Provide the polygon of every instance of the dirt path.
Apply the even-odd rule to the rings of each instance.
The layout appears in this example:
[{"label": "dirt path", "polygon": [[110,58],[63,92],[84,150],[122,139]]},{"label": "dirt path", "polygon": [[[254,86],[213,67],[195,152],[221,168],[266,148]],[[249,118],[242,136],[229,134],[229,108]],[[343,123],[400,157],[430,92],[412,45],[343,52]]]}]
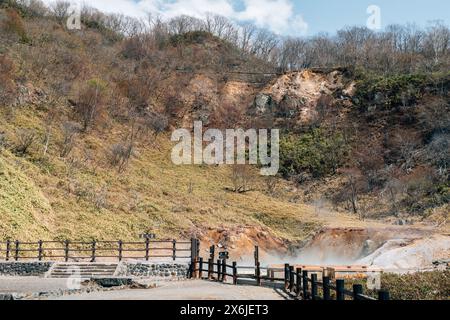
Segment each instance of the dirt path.
[{"label": "dirt path", "polygon": [[205,281],[184,281],[180,282],[165,283],[154,289],[138,290],[125,290],[105,292],[99,292],[51,298],[48,300],[285,300],[284,295],[278,289],[249,286],[236,286]]}]

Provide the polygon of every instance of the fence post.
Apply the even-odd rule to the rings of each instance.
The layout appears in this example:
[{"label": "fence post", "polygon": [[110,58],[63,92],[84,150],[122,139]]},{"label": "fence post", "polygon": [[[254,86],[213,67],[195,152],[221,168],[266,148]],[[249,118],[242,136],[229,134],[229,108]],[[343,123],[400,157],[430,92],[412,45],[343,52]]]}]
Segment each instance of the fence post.
[{"label": "fence post", "polygon": [[149,252],[150,240],[149,238],[145,238],[145,260],[148,261],[149,259]]},{"label": "fence post", "polygon": [[237,263],[235,262],[233,262],[233,284],[236,285],[237,285]]},{"label": "fence post", "polygon": [[193,263],[191,260],[191,263],[189,265],[188,274],[188,278],[191,279],[193,278]]},{"label": "fence post", "polygon": [[388,291],[379,291],[378,294],[378,300],[390,300],[390,295]]},{"label": "fence post", "polygon": [[289,269],[289,290],[291,293],[294,289],[294,266],[290,266]]},{"label": "fence post", "polygon": [[213,244],[210,248],[210,260],[211,258],[213,262],[214,261],[215,255],[215,247]]},{"label": "fence post", "polygon": [[10,239],[9,241],[8,239],[6,242],[6,261],[9,261],[10,256],[10,252],[11,248],[10,249],[11,243]]},{"label": "fence post", "polygon": [[17,239],[15,242],[15,261],[18,261],[19,257],[19,247],[20,243]]},{"label": "fence post", "polygon": [[150,245],[150,240],[147,236],[145,239],[145,260],[148,261],[149,261]]},{"label": "fence post", "polygon": [[123,242],[124,241],[120,240],[118,242],[118,254],[119,262],[122,261],[123,257]]},{"label": "fence post", "polygon": [[192,238],[191,239],[191,262],[192,264],[195,260],[195,256],[196,248],[195,250],[196,243],[196,239]]},{"label": "fence post", "polygon": [[256,245],[254,251],[255,267],[257,267],[259,260],[259,247],[257,246]]},{"label": "fence post", "polygon": [[285,264],[284,269],[284,282],[285,290],[288,290],[289,284],[289,278],[290,280],[289,273],[289,264]]},{"label": "fence post", "polygon": [[191,238],[191,265],[193,266],[192,270],[193,276],[195,279],[197,276],[197,271],[196,267],[197,267],[199,253],[198,244],[199,241],[197,239],[193,238]]},{"label": "fence post", "polygon": [[42,259],[43,253],[42,244],[43,246],[43,241],[41,240],[39,240],[38,243],[38,260],[41,261]]},{"label": "fence post", "polygon": [[220,281],[221,279],[221,260],[218,259],[217,262],[217,281]]},{"label": "fence post", "polygon": [[363,286],[360,284],[354,284],[353,287],[353,300],[361,300],[361,299],[359,295],[362,294],[363,294]]},{"label": "fence post", "polygon": [[336,281],[336,300],[345,300],[345,292],[344,294],[345,286],[345,282],[343,279],[339,279],[337,280]]},{"label": "fence post", "polygon": [[303,298],[304,300],[308,300],[308,286],[309,288],[308,279],[308,271],[304,270],[303,271],[302,277],[303,289]]},{"label": "fence post", "polygon": [[196,241],[196,254],[195,252],[197,259],[200,255],[200,241],[199,239],[195,239]]},{"label": "fence post", "polygon": [[227,268],[226,259],[225,259],[223,260],[222,261],[222,282],[225,282],[227,279]]},{"label": "fence post", "polygon": [[64,256],[65,262],[68,262],[69,256],[69,240],[65,240],[64,243],[65,246],[64,251]]},{"label": "fence post", "polygon": [[323,276],[323,281],[322,279],[323,285],[323,300],[330,300],[330,286],[329,288],[330,281],[330,277],[327,276]]},{"label": "fence post", "polygon": [[301,272],[302,272],[301,268],[297,268],[296,271],[296,294],[298,298],[300,296],[301,288]]},{"label": "fence post", "polygon": [[258,260],[256,267],[256,282],[257,286],[261,286],[261,272],[260,263]]},{"label": "fence post", "polygon": [[203,259],[201,256],[199,259],[199,279],[202,279],[203,275]]},{"label": "fence post", "polygon": [[176,244],[177,242],[174,238],[172,245],[173,245],[172,252],[173,250],[172,255],[173,261],[176,261]]},{"label": "fence post", "polygon": [[198,261],[199,260],[195,259],[194,260],[191,265],[192,265],[192,275],[191,279],[192,278],[196,279],[197,277],[197,267]]},{"label": "fence post", "polygon": [[316,301],[318,293],[317,282],[317,274],[311,274],[311,299]]},{"label": "fence post", "polygon": [[211,280],[213,275],[213,259],[210,258],[208,261],[208,279]]},{"label": "fence post", "polygon": [[94,239],[92,242],[92,253],[91,262],[95,262],[96,258],[96,242]]}]

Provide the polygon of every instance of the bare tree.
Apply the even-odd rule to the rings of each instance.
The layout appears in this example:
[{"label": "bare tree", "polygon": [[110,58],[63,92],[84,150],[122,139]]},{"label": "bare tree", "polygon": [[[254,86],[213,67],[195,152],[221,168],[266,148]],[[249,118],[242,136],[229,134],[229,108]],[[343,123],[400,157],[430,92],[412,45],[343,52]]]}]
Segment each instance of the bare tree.
[{"label": "bare tree", "polygon": [[192,17],[186,15],[182,15],[171,19],[168,23],[169,28],[169,32],[174,35],[178,35],[185,34],[185,33],[199,30],[202,30],[203,24],[202,20]]},{"label": "bare tree", "polygon": [[264,60],[270,61],[271,54],[277,46],[279,42],[279,38],[273,33],[265,29],[260,29],[257,33],[254,40],[252,47],[252,53]]},{"label": "bare tree", "polygon": [[402,182],[399,178],[400,174],[399,170],[393,166],[389,166],[386,170],[387,176],[388,178],[384,189],[381,194],[386,193],[388,196],[389,201],[391,205],[391,210],[393,214],[398,215],[399,211],[399,204],[400,200],[399,198],[402,192],[403,192],[404,186]]},{"label": "bare tree", "polygon": [[363,177],[359,169],[355,168],[346,168],[339,171],[345,176],[347,180],[344,189],[344,195],[350,203],[352,212],[356,215],[358,215],[361,220],[363,219],[363,212],[359,211],[358,199],[361,188],[361,180]]},{"label": "bare tree", "polygon": [[31,129],[25,129],[21,128],[16,131],[17,143],[14,149],[15,154],[24,155],[28,152],[29,149],[37,139],[37,135],[35,130]]},{"label": "bare tree", "polygon": [[80,118],[82,122],[82,130],[85,132],[92,126],[97,118],[100,114],[104,106],[103,104],[105,97],[104,93],[106,86],[101,80],[93,79],[88,82],[80,92],[78,101],[75,105],[75,110],[77,114]]},{"label": "bare tree", "polygon": [[68,18],[69,10],[71,3],[67,1],[58,0],[56,1],[50,5],[50,10],[53,15],[57,20],[58,22],[62,23]]},{"label": "bare tree", "polygon": [[439,175],[443,177],[444,179],[448,177],[449,173],[450,165],[450,134],[446,133],[434,135],[432,139],[428,145],[427,145],[425,154],[426,156],[426,160],[431,163],[437,168]]},{"label": "bare tree", "polygon": [[433,67],[437,66],[441,63],[443,58],[448,56],[449,52],[450,40],[450,32],[449,28],[445,26],[439,21],[433,24],[428,30],[425,37],[425,51],[428,57],[432,59],[433,63]]},{"label": "bare tree", "polygon": [[13,102],[15,94],[16,88],[15,89],[14,79],[15,67],[13,62],[10,58],[5,55],[0,55],[0,105],[7,105]]},{"label": "bare tree", "polygon": [[38,0],[16,0],[18,4],[28,17],[36,18],[37,17],[41,17],[45,16],[48,12],[48,8],[47,7],[42,1]]},{"label": "bare tree", "polygon": [[281,179],[277,176],[266,176],[265,179],[266,190],[269,195],[274,196],[277,190],[277,188],[279,184],[279,179]]},{"label": "bare tree", "polygon": [[255,35],[257,31],[257,29],[253,24],[249,23],[245,23],[240,26],[239,31],[239,43],[238,45],[243,52],[249,53],[251,49],[253,40]]},{"label": "bare tree", "polygon": [[250,191],[250,186],[253,179],[253,174],[249,165],[243,165],[235,164],[232,166],[231,175],[231,179],[233,186],[233,191],[237,193],[244,193]]},{"label": "bare tree", "polygon": [[282,44],[279,50],[278,61],[279,67],[283,70],[298,70],[309,66],[310,62],[306,58],[306,51],[307,43],[305,40],[293,38],[287,38]]},{"label": "bare tree", "polygon": [[118,172],[121,173],[124,171],[127,166],[130,159],[133,154],[133,147],[132,143],[127,142],[125,143],[120,143],[112,145],[109,151],[108,155],[108,159],[111,165],[118,168]]},{"label": "bare tree", "polygon": [[145,124],[150,130],[152,130],[155,136],[159,136],[158,135],[166,130],[168,126],[168,119],[165,115],[157,113],[154,113],[146,117]]},{"label": "bare tree", "polygon": [[75,140],[76,136],[82,129],[79,124],[72,122],[65,122],[62,126],[63,136],[63,140],[61,146],[60,153],[60,157],[64,158],[68,156],[71,152],[73,149],[75,145]]}]

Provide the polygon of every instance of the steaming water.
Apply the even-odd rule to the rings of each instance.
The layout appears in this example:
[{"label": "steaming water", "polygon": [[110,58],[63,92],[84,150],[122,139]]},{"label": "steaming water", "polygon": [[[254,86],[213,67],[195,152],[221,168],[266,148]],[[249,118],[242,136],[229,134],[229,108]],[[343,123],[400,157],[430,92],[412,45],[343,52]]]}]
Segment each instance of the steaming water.
[{"label": "steaming water", "polygon": [[[407,270],[427,270],[433,267],[433,261],[445,259],[450,259],[450,237],[441,235],[420,235],[414,231],[409,230],[405,233],[390,233],[385,230],[381,232],[367,232],[367,230],[348,230],[340,232],[336,230],[332,230],[321,233],[313,239],[303,248],[289,255],[282,255],[272,252],[260,255],[261,265],[267,265],[282,264],[286,263],[318,266],[363,265],[377,267],[387,270],[401,272]],[[246,257],[241,260],[248,265],[254,265],[253,257]]]}]

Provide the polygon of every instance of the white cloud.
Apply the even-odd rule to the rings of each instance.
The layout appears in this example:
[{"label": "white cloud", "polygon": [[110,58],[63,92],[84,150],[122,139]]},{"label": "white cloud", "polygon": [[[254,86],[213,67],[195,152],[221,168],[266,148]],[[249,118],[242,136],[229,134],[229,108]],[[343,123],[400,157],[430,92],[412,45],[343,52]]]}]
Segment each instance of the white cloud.
[{"label": "white cloud", "polygon": [[[237,0],[126,0],[69,0],[73,2],[83,3],[109,13],[121,13],[135,17],[144,17],[148,12],[161,15],[162,17],[169,18],[182,14],[193,16],[199,18],[203,18],[208,12],[221,15],[238,22],[249,21],[260,27],[266,28],[278,34],[289,35],[297,35],[306,33],[308,26],[301,15],[295,13],[294,6],[291,0],[240,0],[243,5],[243,9],[237,9],[234,5]],[[53,3],[55,0],[42,0],[48,4]]]},{"label": "white cloud", "polygon": [[168,17],[172,17],[184,14],[200,18],[204,18],[205,14],[209,12],[217,14],[221,14],[228,17],[232,17],[234,14],[234,10],[232,4],[227,0],[178,0],[173,2],[163,1],[159,1],[164,3],[160,7],[162,14]]},{"label": "white cloud", "polygon": [[257,26],[267,28],[276,33],[281,34],[287,34],[292,35],[300,33],[303,34],[307,31],[308,25],[303,19],[301,15],[294,15],[294,8],[292,2],[288,0],[244,0],[245,10],[238,12],[237,16],[239,20],[246,20],[251,21],[257,25]]}]

